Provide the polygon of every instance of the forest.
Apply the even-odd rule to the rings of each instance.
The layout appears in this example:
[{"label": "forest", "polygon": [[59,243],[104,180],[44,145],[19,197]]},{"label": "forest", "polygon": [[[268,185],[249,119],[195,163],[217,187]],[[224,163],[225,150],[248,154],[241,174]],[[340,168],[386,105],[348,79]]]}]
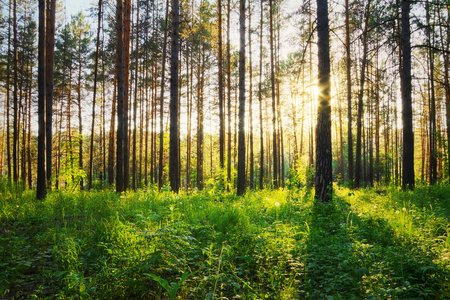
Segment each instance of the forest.
[{"label": "forest", "polygon": [[83,10],[76,11],[64,0],[0,0],[0,271],[0,299],[330,299],[449,299],[450,293],[450,85],[449,81],[450,3],[446,0],[315,0],[101,0],[83,1]]}]

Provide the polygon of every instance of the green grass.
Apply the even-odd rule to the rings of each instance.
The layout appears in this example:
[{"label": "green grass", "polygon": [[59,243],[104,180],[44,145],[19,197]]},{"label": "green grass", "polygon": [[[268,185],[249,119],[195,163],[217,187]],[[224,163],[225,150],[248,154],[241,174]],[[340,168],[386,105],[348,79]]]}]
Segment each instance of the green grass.
[{"label": "green grass", "polygon": [[379,191],[367,189],[355,190],[336,188],[333,202],[329,204],[315,204],[311,192],[306,190],[284,190],[249,192],[241,199],[229,193],[218,194],[210,191],[175,194],[165,191],[137,191],[119,195],[111,191],[65,193],[51,192],[45,201],[37,201],[31,192],[13,193],[2,187],[0,198],[0,299],[75,299],[365,299],[445,299],[450,297],[450,225],[450,187],[419,187],[413,192],[404,192],[392,187]]}]

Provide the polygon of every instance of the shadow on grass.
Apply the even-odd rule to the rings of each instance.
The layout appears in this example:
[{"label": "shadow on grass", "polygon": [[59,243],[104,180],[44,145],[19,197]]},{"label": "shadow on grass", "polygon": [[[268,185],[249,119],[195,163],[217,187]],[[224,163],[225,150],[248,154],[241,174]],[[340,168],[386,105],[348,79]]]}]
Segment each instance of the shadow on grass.
[{"label": "shadow on grass", "polygon": [[387,220],[359,214],[342,198],[335,196],[333,201],[329,203],[316,203],[308,222],[310,232],[307,248],[305,272],[306,298],[313,299],[363,299],[367,298],[382,299],[398,298],[433,299],[445,299],[450,297],[449,270],[443,265],[435,262],[435,254],[426,251],[422,245],[404,238],[398,238],[393,227]]}]

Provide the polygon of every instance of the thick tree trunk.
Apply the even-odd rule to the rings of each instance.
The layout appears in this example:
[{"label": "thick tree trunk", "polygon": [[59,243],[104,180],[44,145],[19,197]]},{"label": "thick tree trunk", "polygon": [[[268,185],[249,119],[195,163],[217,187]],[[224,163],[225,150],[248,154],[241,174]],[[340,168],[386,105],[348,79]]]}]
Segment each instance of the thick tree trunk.
[{"label": "thick tree trunk", "polygon": [[318,42],[318,87],[319,91],[318,100],[318,117],[316,131],[316,163],[315,198],[324,202],[329,202],[332,198],[332,158],[331,135],[331,129],[330,80],[329,36],[328,13],[328,9],[327,0],[317,0],[317,20]]},{"label": "thick tree trunk", "polygon": [[179,20],[179,0],[172,0],[172,26],[171,57],[170,98],[170,126],[169,165],[169,177],[171,189],[176,193],[178,193],[180,185],[179,180],[179,168],[178,135],[178,61]]},{"label": "thick tree trunk", "polygon": [[405,188],[414,189],[415,184],[414,165],[414,144],[413,123],[412,100],[411,91],[412,93],[411,74],[411,55],[410,32],[410,22],[409,18],[410,6],[410,0],[402,0],[402,50],[403,54],[402,73],[403,73],[402,80],[402,100],[403,140],[403,174],[402,187]]},{"label": "thick tree trunk", "polygon": [[199,49],[198,54],[198,71],[197,75],[198,79],[197,94],[197,152],[197,186],[199,190],[203,190],[203,169],[204,139],[204,126],[203,121],[204,117],[203,112],[203,99],[204,61],[204,55],[202,47],[202,41],[200,37]]},{"label": "thick tree trunk", "polygon": [[134,122],[133,129],[133,143],[132,164],[132,188],[135,190],[137,187],[137,128],[137,121],[138,91],[138,74],[139,68],[138,70],[139,62],[139,5],[136,6],[137,12],[135,44],[135,69],[134,96],[133,117],[134,115],[133,122]]},{"label": "thick tree trunk", "polygon": [[223,170],[224,166],[225,139],[225,124],[224,120],[225,116],[224,114],[223,83],[223,64],[222,41],[222,0],[218,0],[218,61],[218,81],[219,103],[219,131],[220,129],[219,136],[219,156],[220,166]]},{"label": "thick tree trunk", "polygon": [[[18,155],[19,147],[19,129],[18,118],[19,114],[18,81],[18,41],[17,32],[18,28],[17,21],[17,0],[14,0],[13,3],[13,68],[14,72],[13,85],[14,86],[13,93],[13,160],[13,179],[14,183],[18,184],[19,168],[19,159]],[[48,35],[45,39],[48,40]]]},{"label": "thick tree trunk", "polygon": [[117,115],[118,119],[117,134],[116,166],[116,191],[119,193],[125,191],[124,180],[124,155],[123,150],[126,145],[124,137],[127,134],[124,131],[124,91],[124,51],[123,28],[123,0],[117,0],[116,23],[117,28],[116,32],[117,36],[117,48],[116,52],[117,68]]},{"label": "thick tree trunk", "polygon": [[46,8],[47,12],[46,21],[46,63],[45,68],[46,78],[45,82],[46,86],[46,152],[46,167],[47,187],[51,190],[52,160],[52,136],[53,92],[53,74],[54,56],[55,34],[55,22],[56,4],[56,0],[47,0],[48,5]]}]

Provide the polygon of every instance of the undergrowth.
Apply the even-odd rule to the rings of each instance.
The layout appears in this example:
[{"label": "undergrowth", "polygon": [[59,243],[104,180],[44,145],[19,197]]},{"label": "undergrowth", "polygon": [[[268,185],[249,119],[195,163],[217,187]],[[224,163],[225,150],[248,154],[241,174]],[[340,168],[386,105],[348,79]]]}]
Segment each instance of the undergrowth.
[{"label": "undergrowth", "polygon": [[31,191],[18,193],[3,189],[0,201],[0,299],[54,299],[327,299],[444,299],[450,297],[449,269],[450,249],[449,227],[450,191],[448,187],[419,187],[413,192],[404,192],[392,187],[381,190],[370,189],[352,190],[336,187],[333,202],[326,204],[314,204],[313,192],[303,189],[247,192],[243,198],[230,193],[202,192],[182,192],[178,196],[168,191],[140,190],[119,195],[111,191],[98,191],[69,193],[51,192],[45,201],[37,201]]}]

